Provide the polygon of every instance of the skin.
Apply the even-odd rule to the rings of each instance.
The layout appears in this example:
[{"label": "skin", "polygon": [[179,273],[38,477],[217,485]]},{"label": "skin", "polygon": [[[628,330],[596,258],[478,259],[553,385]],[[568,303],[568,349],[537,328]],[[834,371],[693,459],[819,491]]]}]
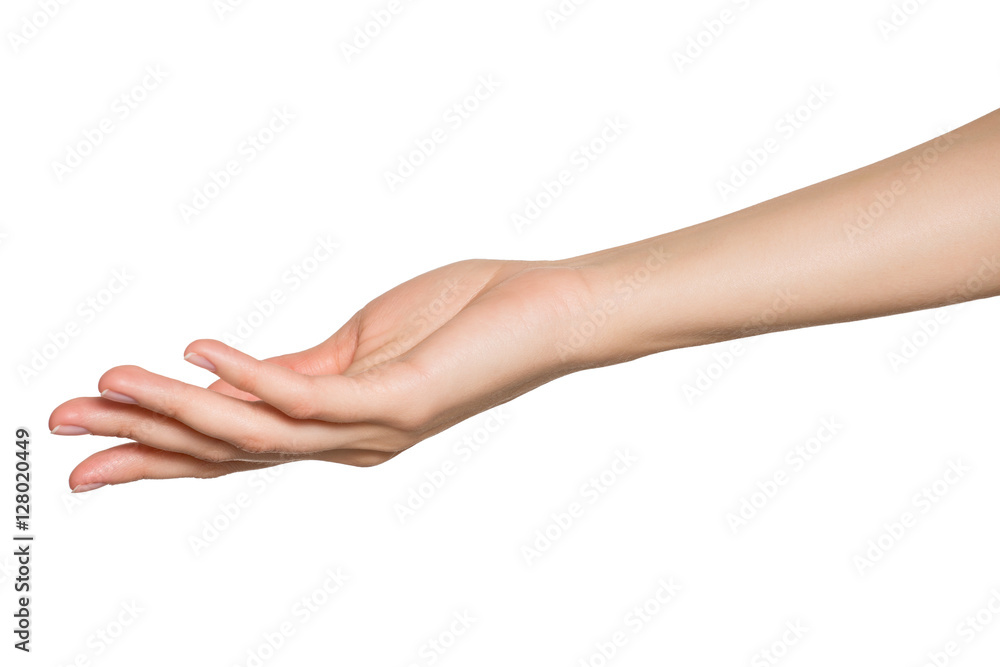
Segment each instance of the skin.
[{"label": "skin", "polygon": [[221,378],[205,389],[132,366],[113,367],[97,383],[102,396],[74,398],[54,409],[49,426],[57,435],[92,434],[135,441],[95,453],[72,470],[69,486],[77,491],[147,479],[209,477],[307,459],[370,467],[457,423],[568,373],[623,362],[658,352],[777,331],[907,312],[1000,295],[1000,110],[941,137],[871,165],[720,218],[624,246],[559,261],[469,260],[438,268],[402,284],[370,302],[332,336],[312,349],[261,361],[214,340],[197,340],[184,351],[185,358]]}]

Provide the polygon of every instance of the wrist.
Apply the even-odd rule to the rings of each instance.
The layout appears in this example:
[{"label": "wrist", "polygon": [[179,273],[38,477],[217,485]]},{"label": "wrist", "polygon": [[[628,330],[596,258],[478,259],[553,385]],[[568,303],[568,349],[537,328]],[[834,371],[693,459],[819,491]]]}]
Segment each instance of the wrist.
[{"label": "wrist", "polygon": [[577,271],[585,288],[585,297],[569,319],[562,339],[557,346],[557,353],[563,363],[580,368],[598,367],[620,363],[658,352],[698,343],[690,342],[690,336],[673,325],[678,319],[671,303],[671,287],[677,276],[677,258],[671,247],[669,234],[635,243],[551,263],[556,266]]}]

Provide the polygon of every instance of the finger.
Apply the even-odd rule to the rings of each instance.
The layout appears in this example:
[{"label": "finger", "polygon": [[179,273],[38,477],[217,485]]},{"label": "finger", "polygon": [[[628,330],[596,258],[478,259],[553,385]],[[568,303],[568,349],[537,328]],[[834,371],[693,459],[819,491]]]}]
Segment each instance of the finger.
[{"label": "finger", "polygon": [[119,484],[146,479],[193,478],[214,478],[236,472],[266,468],[279,464],[241,461],[219,462],[208,462],[176,452],[169,452],[137,443],[122,444],[96,453],[79,464],[71,473],[69,480],[70,488],[77,492],[96,489],[98,485]]},{"label": "finger", "polygon": [[[71,473],[69,481],[70,488],[77,492],[93,490],[101,486],[127,483],[147,479],[199,478],[214,478],[238,472],[268,468],[280,464],[276,462],[250,462],[246,461],[208,462],[179,453],[165,451],[138,443],[128,443],[97,452],[80,463]],[[314,459],[361,467],[377,465],[395,456],[398,452],[384,453],[361,450],[342,450],[333,452],[325,452]]]},{"label": "finger", "polygon": [[403,442],[403,434],[388,427],[363,423],[333,424],[316,420],[296,420],[262,401],[248,402],[152,373],[135,366],[122,366],[110,370],[102,376],[98,386],[104,397],[119,401],[128,401],[182,423],[199,432],[249,452],[264,453],[286,452],[300,454],[314,453],[331,449],[372,448],[382,451],[397,451],[411,444]]},{"label": "finger", "polygon": [[[323,360],[322,345],[299,352],[270,358],[264,361],[283,367],[306,372],[303,368],[312,370],[334,366]],[[260,400],[257,396],[241,390],[233,386],[224,380],[220,379],[210,384],[208,388],[219,393],[243,400],[251,401]],[[185,360],[211,371],[215,368],[205,359],[194,353],[185,353]]]},{"label": "finger", "polygon": [[210,437],[166,416],[150,411],[138,405],[125,404],[102,398],[81,397],[65,402],[54,410],[49,420],[50,431],[58,435],[77,435],[82,428],[88,434],[134,440],[159,449],[181,453],[209,462],[236,461],[263,461],[284,462],[290,459],[288,454],[273,454],[246,452],[226,442]]},{"label": "finger", "polygon": [[[319,374],[322,369],[333,369],[336,365],[327,360],[323,352],[323,344],[314,347],[300,352],[273,357],[265,360],[266,362],[308,374]],[[208,388],[214,391],[237,398],[250,401],[260,400],[260,398],[249,393],[236,388],[224,380],[219,379],[210,384]],[[213,369],[207,360],[199,360],[196,355],[189,353],[184,356],[188,361],[208,370]]]},{"label": "finger", "polygon": [[237,389],[221,378],[209,384],[207,388],[218,393],[247,401],[256,401],[261,399],[257,397]]},{"label": "finger", "polygon": [[[357,348],[359,319],[357,314],[346,322],[330,337],[317,345],[301,351],[268,358],[264,361],[309,375],[342,374],[352,362]],[[221,379],[209,385],[209,389],[244,400],[260,400],[256,396],[240,390]],[[194,364],[207,367],[196,360],[188,359]],[[185,359],[191,353],[185,352]]]},{"label": "finger", "polygon": [[283,366],[259,360],[217,341],[201,340],[190,344],[185,352],[186,359],[195,361],[218,375],[235,388],[257,397],[295,419],[319,419],[331,422],[367,422],[398,425],[409,405],[404,399],[408,392],[419,391],[419,374],[401,362],[392,364],[392,373],[380,372],[376,383],[364,374],[349,377],[337,374],[316,376],[304,374]]}]

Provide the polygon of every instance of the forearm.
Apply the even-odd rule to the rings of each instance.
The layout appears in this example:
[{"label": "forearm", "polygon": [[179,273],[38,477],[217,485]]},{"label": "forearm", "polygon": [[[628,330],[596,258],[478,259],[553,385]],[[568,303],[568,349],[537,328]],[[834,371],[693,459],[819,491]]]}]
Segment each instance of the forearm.
[{"label": "forearm", "polygon": [[603,365],[661,351],[769,332],[906,312],[1000,294],[1000,110],[936,139],[871,165],[723,217],[632,244],[559,262],[586,275],[598,324],[573,351],[584,365]]}]

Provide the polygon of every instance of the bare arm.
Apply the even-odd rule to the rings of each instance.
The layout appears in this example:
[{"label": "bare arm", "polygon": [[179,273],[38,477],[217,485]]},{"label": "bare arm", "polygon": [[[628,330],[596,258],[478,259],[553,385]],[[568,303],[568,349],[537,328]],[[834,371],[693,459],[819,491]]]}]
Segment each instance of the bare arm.
[{"label": "bare arm", "polygon": [[[585,270],[599,302],[610,299],[619,302],[620,311],[581,353],[585,363],[600,363],[753,334],[895,314],[1000,294],[1000,111],[995,111],[950,133],[882,161],[731,214],[644,241],[568,260],[564,264]],[[625,299],[614,292],[613,283],[625,275],[635,284],[656,252],[669,254],[669,260],[652,272],[648,280]]]},{"label": "bare arm", "polygon": [[775,331],[887,315],[1000,294],[1000,112],[994,112],[938,139],[882,161],[727,216],[625,246],[555,262],[471,260],[442,267],[405,282],[369,303],[329,338],[309,350],[260,361],[214,340],[194,341],[183,354],[221,379],[205,390],[131,365],[110,369],[97,384],[102,396],[74,398],[53,410],[49,426],[60,435],[94,434],[135,440],[93,454],[74,469],[69,484],[79,491],[146,478],[209,477],[307,459],[365,466],[382,463],[416,443],[467,418],[570,372],[616,363],[667,350]]}]

